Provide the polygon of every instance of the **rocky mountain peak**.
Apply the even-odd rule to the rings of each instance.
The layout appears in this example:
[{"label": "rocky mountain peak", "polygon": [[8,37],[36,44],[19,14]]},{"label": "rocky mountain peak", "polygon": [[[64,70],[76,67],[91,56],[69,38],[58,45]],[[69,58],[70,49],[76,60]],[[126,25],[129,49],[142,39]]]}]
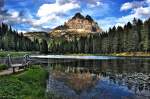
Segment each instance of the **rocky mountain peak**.
[{"label": "rocky mountain peak", "polygon": [[97,22],[94,21],[94,20],[90,15],[84,16],[80,13],[76,13],[71,19],[64,23],[64,25],[61,25],[55,28],[52,32],[52,34],[67,34],[65,33],[70,34],[80,34],[85,33],[83,34],[94,33],[98,33],[102,32],[102,28],[101,30],[100,28],[97,23]]},{"label": "rocky mountain peak", "polygon": [[86,18],[88,21],[94,21],[90,15],[87,15]]},{"label": "rocky mountain peak", "polygon": [[76,18],[84,19],[84,17],[85,16],[81,15],[81,13],[76,13],[74,17],[71,18],[74,19],[78,19]]}]

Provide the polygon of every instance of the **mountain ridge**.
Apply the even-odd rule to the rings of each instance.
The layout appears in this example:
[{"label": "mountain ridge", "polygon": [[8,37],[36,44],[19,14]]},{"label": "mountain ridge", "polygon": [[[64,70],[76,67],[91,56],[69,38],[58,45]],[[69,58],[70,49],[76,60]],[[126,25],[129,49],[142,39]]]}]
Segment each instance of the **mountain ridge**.
[{"label": "mountain ridge", "polygon": [[79,34],[83,35],[83,34],[85,35],[91,33],[101,33],[102,31],[103,30],[99,27],[97,22],[95,22],[93,18],[89,15],[83,16],[82,14],[78,13],[76,13],[73,17],[66,22],[63,23],[65,24],[58,26],[52,30],[49,34],[53,36],[60,36],[68,34],[72,34],[81,35]]}]

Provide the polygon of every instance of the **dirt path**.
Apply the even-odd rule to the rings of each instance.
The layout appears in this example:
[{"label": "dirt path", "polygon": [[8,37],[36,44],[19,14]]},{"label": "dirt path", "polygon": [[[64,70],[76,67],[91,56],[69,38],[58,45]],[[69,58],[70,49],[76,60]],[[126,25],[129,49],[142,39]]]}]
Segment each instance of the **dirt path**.
[{"label": "dirt path", "polygon": [[[0,76],[8,75],[13,74],[13,70],[14,69],[10,68],[9,69],[1,71],[0,72]],[[16,69],[15,68],[15,72],[19,72],[25,70],[23,69],[18,69],[20,70]]]}]

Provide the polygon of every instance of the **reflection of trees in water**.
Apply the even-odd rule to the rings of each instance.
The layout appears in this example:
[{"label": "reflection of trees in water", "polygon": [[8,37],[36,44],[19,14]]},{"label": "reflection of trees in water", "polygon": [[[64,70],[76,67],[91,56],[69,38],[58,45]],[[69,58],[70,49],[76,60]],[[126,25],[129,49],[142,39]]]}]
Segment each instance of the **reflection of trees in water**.
[{"label": "reflection of trees in water", "polygon": [[81,67],[86,68],[90,70],[91,69],[95,69],[99,72],[104,72],[108,71],[116,73],[131,73],[138,72],[136,73],[140,72],[145,73],[150,73],[150,60],[135,60],[131,59],[133,60],[128,59],[124,60],[72,60],[66,59],[68,60],[55,60],[55,63],[53,64],[57,64],[60,63],[64,68],[68,66],[73,67]]},{"label": "reflection of trees in water", "polygon": [[97,76],[103,77],[105,78],[109,78],[110,83],[116,84],[120,86],[120,87],[123,86],[127,87],[127,88],[136,94],[143,95],[146,93],[147,93],[146,95],[149,95],[150,95],[150,61],[148,60],[111,60],[107,60],[99,61],[91,60],[85,61],[81,60],[77,60],[73,62],[63,63],[59,63],[51,64],[51,69],[59,70],[63,72],[74,73],[85,73],[90,72],[88,73],[94,74]]}]

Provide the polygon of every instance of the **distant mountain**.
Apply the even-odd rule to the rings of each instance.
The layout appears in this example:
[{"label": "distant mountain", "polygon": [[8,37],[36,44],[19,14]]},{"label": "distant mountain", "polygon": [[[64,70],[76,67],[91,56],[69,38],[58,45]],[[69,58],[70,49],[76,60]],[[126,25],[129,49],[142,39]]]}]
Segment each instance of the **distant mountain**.
[{"label": "distant mountain", "polygon": [[64,25],[61,25],[53,29],[49,34],[53,36],[61,36],[71,34],[81,35],[85,35],[91,33],[98,33],[102,32],[102,29],[98,26],[97,22],[94,21],[91,16],[88,15],[84,17],[84,16],[79,13],[76,13],[71,19],[64,23]]},{"label": "distant mountain", "polygon": [[41,31],[37,32],[30,32],[24,33],[24,37],[25,36],[31,39],[31,40],[38,39],[43,39],[48,40],[51,36],[51,38],[55,37],[53,38],[58,37],[62,37],[69,38],[76,35],[77,36],[87,36],[88,34],[95,33],[101,33],[102,31],[102,29],[98,26],[97,22],[94,21],[92,17],[88,15],[86,16],[81,15],[80,13],[76,13],[74,16],[62,25],[58,26],[50,31],[50,33],[45,32]]}]

